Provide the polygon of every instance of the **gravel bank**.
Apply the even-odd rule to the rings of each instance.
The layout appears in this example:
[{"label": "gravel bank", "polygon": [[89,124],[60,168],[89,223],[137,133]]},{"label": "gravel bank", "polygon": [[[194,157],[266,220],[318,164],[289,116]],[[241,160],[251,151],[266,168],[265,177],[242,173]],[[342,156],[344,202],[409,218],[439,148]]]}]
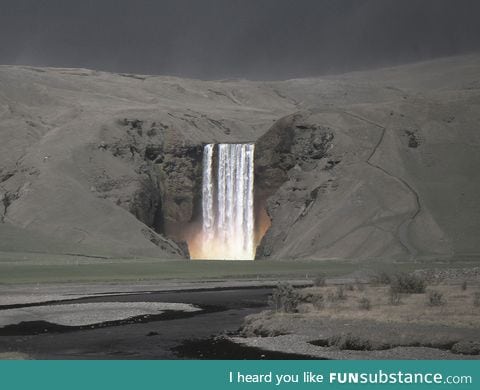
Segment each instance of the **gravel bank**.
[{"label": "gravel bank", "polygon": [[169,310],[192,312],[202,310],[192,305],[181,303],[145,302],[100,302],[98,303],[90,303],[59,305],[50,305],[13,309],[9,309],[1,311],[0,322],[0,328],[10,325],[18,324],[22,322],[43,321],[58,325],[69,326],[81,326],[92,325],[112,321],[117,321],[144,315],[157,315]]}]

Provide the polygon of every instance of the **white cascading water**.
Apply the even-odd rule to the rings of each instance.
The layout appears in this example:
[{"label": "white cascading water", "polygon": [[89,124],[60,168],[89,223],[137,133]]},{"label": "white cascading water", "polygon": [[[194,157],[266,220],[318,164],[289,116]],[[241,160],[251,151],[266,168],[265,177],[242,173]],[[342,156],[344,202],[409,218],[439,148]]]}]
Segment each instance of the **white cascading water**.
[{"label": "white cascading water", "polygon": [[213,143],[204,146],[203,163],[202,212],[203,219],[202,228],[202,243],[201,258],[208,259],[243,260],[253,260],[255,255],[254,240],[254,144],[218,144],[217,149]]}]

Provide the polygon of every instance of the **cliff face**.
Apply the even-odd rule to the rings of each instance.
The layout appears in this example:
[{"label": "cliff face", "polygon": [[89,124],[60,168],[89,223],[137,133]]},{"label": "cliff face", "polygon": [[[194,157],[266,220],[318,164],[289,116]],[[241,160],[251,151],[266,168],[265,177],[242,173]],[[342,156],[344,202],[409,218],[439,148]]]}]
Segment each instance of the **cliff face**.
[{"label": "cliff face", "polygon": [[256,187],[272,222],[257,251],[257,259],[380,258],[395,258],[406,259],[476,254],[480,251],[475,237],[480,231],[480,203],[474,199],[480,192],[480,175],[477,168],[480,162],[478,125],[480,121],[480,85],[474,80],[479,71],[477,57],[469,57],[468,61],[452,59],[378,71],[333,77],[319,81],[307,80],[286,81],[277,87],[280,93],[290,96],[303,111],[280,119],[257,143]]},{"label": "cliff face", "polygon": [[201,218],[200,202],[201,202],[202,161],[203,149],[201,144],[195,144],[175,134],[175,130],[166,124],[126,118],[118,121],[117,130],[127,135],[122,138],[117,138],[106,132],[99,147],[105,153],[109,153],[122,163],[134,167],[134,174],[128,178],[123,177],[113,181],[108,177],[100,177],[96,182],[92,182],[93,188],[99,196],[112,202],[134,215],[137,219],[157,233],[175,239],[180,246],[184,256],[188,258],[188,248],[184,240],[184,231]]},{"label": "cliff face", "polygon": [[201,162],[204,143],[251,141],[268,128],[275,119],[291,111],[292,105],[280,97],[269,87],[247,82],[205,82],[165,77],[118,75],[79,69],[58,69],[3,66],[0,70],[0,215],[0,236],[17,236],[15,247],[5,240],[0,240],[0,250],[68,252],[122,256],[153,256],[167,259],[188,257],[188,248],[184,241],[199,222],[201,189]]},{"label": "cliff face", "polygon": [[480,115],[480,56],[468,56],[361,73],[322,78],[263,83],[243,81],[206,82],[165,77],[120,75],[77,69],[59,69],[0,66],[0,237],[16,237],[15,244],[0,239],[0,250],[33,250],[133,256],[142,255],[166,258],[188,258],[188,249],[184,242],[201,221],[201,162],[204,143],[255,141],[255,189],[257,216],[268,214],[271,224],[257,251],[257,259],[396,258],[479,253],[478,238],[480,227],[479,133]]},{"label": "cliff face", "polygon": [[[256,149],[255,180],[256,199],[257,209],[265,208],[271,223],[257,250],[256,259],[277,257],[276,253],[283,248],[292,229],[308,212],[319,196],[320,188],[333,180],[327,179],[322,181],[321,174],[332,168],[341,161],[332,159],[328,152],[333,147],[334,137],[332,130],[327,126],[318,125],[308,120],[309,114],[305,113],[297,113],[280,119],[270,130],[257,141]],[[288,254],[277,256],[287,258],[293,256],[298,259],[299,253],[292,255]],[[295,242],[299,237],[291,237]],[[312,253],[312,259],[317,255]]]}]

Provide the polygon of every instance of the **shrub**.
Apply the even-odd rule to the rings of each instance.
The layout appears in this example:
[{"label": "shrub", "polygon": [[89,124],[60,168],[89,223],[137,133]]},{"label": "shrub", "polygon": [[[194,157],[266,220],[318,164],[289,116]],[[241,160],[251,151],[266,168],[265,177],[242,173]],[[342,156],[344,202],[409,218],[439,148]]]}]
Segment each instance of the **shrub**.
[{"label": "shrub", "polygon": [[473,298],[473,305],[476,307],[480,307],[480,292],[475,292]]},{"label": "shrub", "polygon": [[336,300],[344,300],[346,299],[345,290],[343,285],[340,285],[339,287],[338,285],[335,291],[335,296]]},{"label": "shrub", "polygon": [[328,339],[328,346],[334,346],[341,350],[355,350],[360,351],[371,350],[372,347],[369,341],[361,338],[350,333],[345,333],[347,334],[342,334],[333,336]]},{"label": "shrub", "polygon": [[303,293],[299,293],[298,296],[299,302],[304,303],[312,303],[314,298],[314,295],[310,292],[301,292]]},{"label": "shrub", "polygon": [[298,293],[298,304],[304,303],[308,304],[312,304],[315,308],[319,309],[324,307],[324,298],[323,294],[314,293],[308,292],[301,292],[303,293]]},{"label": "shrub", "polygon": [[413,274],[403,273],[399,272],[401,273],[397,273],[392,277],[390,285],[392,290],[399,293],[414,294],[424,293],[426,286],[426,282],[424,278],[417,276]]},{"label": "shrub", "polygon": [[373,274],[371,278],[371,282],[376,285],[388,285],[392,282],[391,274],[385,271],[378,271]]},{"label": "shrub", "polygon": [[322,309],[325,305],[325,299],[322,293],[318,295],[315,295],[312,300],[312,303],[314,307],[318,309]]},{"label": "shrub", "polygon": [[341,300],[345,300],[347,298],[345,294],[345,290],[343,285],[338,285],[334,291],[328,291],[327,298],[328,301],[332,302],[336,302]]},{"label": "shrub", "polygon": [[367,297],[364,297],[359,300],[359,308],[363,310],[370,310],[371,306],[371,302],[370,301]]},{"label": "shrub", "polygon": [[356,279],[355,281],[355,285],[357,290],[362,292],[365,291],[365,284],[360,281],[361,280]]},{"label": "shrub", "polygon": [[328,291],[326,298],[327,301],[331,302],[335,302],[337,300],[336,295],[333,291]]},{"label": "shrub", "polygon": [[300,297],[298,293],[291,284],[287,283],[279,283],[276,288],[273,292],[269,299],[270,306],[276,311],[279,311],[287,313],[292,313],[296,312],[298,304],[300,303]]},{"label": "shrub", "polygon": [[399,292],[394,289],[393,290],[390,286],[389,293],[389,303],[393,305],[399,305],[401,302],[401,295]]},{"label": "shrub", "polygon": [[326,284],[326,278],[325,274],[321,273],[317,275],[316,275],[313,281],[314,286],[321,287],[325,286]]},{"label": "shrub", "polygon": [[428,293],[427,297],[427,301],[428,305],[433,306],[440,306],[446,303],[443,297],[443,293],[440,292],[435,290],[430,290]]}]

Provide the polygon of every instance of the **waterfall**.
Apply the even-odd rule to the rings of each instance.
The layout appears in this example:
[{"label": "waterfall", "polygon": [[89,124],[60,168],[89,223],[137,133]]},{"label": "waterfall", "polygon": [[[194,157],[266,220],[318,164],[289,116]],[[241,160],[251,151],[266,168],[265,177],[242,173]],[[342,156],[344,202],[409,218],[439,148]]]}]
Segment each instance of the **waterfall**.
[{"label": "waterfall", "polygon": [[213,144],[209,144],[204,147],[203,164],[202,193],[202,213],[203,221],[202,228],[205,239],[209,241],[213,239],[214,225],[213,200],[213,180],[212,173],[213,151]]},{"label": "waterfall", "polygon": [[202,249],[201,258],[210,259],[241,260],[253,260],[255,255],[254,240],[254,153],[254,144],[208,144],[204,146],[203,161],[202,208]]}]

